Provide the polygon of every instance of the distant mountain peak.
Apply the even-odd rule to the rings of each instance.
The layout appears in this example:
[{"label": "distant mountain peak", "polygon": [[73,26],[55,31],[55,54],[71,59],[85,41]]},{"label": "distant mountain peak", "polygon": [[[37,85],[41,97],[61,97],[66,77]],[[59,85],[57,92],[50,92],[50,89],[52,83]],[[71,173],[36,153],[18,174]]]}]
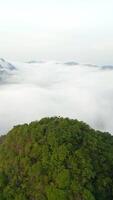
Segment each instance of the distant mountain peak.
[{"label": "distant mountain peak", "polygon": [[29,64],[42,63],[44,63],[44,61],[39,60],[41,61],[32,60],[27,62]]},{"label": "distant mountain peak", "polygon": [[16,67],[9,62],[2,58],[0,58],[0,68],[1,68],[5,70],[16,70]]},{"label": "distant mountain peak", "polygon": [[103,68],[101,69],[106,70],[113,70],[113,65],[105,65],[101,67]]},{"label": "distant mountain peak", "polygon": [[0,84],[6,82],[6,81],[13,73],[16,69],[16,67],[14,65],[2,58],[0,58]]},{"label": "distant mountain peak", "polygon": [[1,58],[0,57],[0,61],[5,62],[5,59]]},{"label": "distant mountain peak", "polygon": [[74,65],[78,65],[80,64],[74,61],[68,61],[63,63],[66,65],[70,65],[70,66]]}]

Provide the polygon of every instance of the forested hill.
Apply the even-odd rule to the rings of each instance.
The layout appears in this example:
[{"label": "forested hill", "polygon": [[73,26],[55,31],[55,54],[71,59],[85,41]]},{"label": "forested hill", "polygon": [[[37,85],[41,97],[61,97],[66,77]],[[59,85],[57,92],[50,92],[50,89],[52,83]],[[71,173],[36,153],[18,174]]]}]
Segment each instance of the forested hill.
[{"label": "forested hill", "polygon": [[79,121],[54,117],[55,118],[45,118],[41,120],[27,124],[15,126],[6,136],[0,139],[0,200],[113,200],[113,137],[109,134],[94,130],[84,123]]}]

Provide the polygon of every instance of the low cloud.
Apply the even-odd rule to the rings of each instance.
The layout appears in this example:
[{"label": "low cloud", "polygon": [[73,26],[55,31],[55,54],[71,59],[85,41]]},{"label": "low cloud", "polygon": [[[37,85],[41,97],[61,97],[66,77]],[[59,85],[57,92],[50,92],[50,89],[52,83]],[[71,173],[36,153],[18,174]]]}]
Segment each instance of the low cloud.
[{"label": "low cloud", "polygon": [[15,67],[14,71],[8,74],[5,83],[1,73],[0,92],[0,134],[5,133],[16,124],[24,123],[39,119],[43,117],[50,116],[62,116],[66,117],[75,118],[84,121],[94,128],[105,131],[109,131],[113,134],[113,72],[109,66],[105,68],[107,70],[103,70],[104,67],[87,64],[89,65],[82,65],[75,62],[67,62],[63,63],[50,61],[52,62],[38,62],[20,63],[10,62]]}]

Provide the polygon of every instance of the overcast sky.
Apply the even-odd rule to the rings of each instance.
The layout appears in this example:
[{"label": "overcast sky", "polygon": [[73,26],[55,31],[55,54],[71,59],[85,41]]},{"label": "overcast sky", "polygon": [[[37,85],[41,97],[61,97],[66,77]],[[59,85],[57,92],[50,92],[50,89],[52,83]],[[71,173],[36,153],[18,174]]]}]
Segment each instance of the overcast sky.
[{"label": "overcast sky", "polygon": [[78,62],[88,63],[105,64],[113,64],[113,54],[112,56],[113,48],[113,0],[0,0],[0,57],[3,57],[7,59],[22,61],[31,60],[71,60],[75,60]]}]

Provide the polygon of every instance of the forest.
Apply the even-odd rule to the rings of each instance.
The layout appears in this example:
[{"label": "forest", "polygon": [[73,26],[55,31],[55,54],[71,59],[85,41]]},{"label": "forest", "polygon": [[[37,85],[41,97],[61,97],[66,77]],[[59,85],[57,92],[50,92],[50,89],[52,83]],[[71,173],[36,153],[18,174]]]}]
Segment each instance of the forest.
[{"label": "forest", "polygon": [[29,124],[17,125],[6,135],[0,137],[0,200],[113,200],[113,136],[108,133],[95,130],[85,123],[84,122],[67,118],[57,117],[53,117],[51,118],[44,118],[39,121],[34,121]]}]

